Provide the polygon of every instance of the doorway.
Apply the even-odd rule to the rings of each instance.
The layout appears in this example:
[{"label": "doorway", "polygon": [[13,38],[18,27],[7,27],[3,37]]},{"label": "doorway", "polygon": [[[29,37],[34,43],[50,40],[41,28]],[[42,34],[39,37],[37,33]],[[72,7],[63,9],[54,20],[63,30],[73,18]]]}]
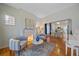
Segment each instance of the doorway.
[{"label": "doorway", "polygon": [[70,19],[66,19],[68,20],[64,20],[56,21],[51,23],[52,27],[51,25],[52,36],[57,37],[69,39],[69,34],[72,34],[72,20]]}]

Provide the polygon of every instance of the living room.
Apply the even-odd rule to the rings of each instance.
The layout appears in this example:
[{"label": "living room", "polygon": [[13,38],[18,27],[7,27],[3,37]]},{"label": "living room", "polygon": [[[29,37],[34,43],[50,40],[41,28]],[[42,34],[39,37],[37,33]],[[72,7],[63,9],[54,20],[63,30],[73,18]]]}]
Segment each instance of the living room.
[{"label": "living room", "polygon": [[[15,4],[9,3],[1,3],[0,6],[0,55],[3,56],[18,56],[16,55],[21,56],[37,56],[35,55],[40,56],[68,56],[73,55],[77,56],[79,55],[78,50],[78,44],[74,44],[76,43],[78,43],[79,33],[79,25],[78,27],[79,23],[78,24],[79,20],[79,15],[78,17],[79,13],[79,4],[77,3],[47,3],[18,3],[20,4],[14,3]],[[71,37],[75,37],[75,41],[77,40],[77,42],[76,41],[75,43],[68,46],[66,46],[65,42],[67,42],[64,39],[70,40],[71,38],[74,39]],[[21,46],[19,45],[18,47],[18,44],[21,44]],[[8,53],[4,53],[7,51],[8,51]],[[75,45],[75,47],[71,46],[74,45]],[[31,52],[27,51],[30,50]],[[66,35],[63,34],[65,33]],[[15,43],[15,47],[14,45]],[[46,42],[48,43],[45,43]],[[36,45],[33,45],[34,44]],[[45,49],[42,49],[43,48]],[[67,48],[67,51],[66,49]]]}]

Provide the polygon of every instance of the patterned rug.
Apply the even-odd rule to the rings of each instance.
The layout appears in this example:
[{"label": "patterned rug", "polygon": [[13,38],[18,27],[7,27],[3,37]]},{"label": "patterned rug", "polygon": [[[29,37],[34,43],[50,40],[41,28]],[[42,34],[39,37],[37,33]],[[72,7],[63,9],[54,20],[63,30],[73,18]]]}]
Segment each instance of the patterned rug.
[{"label": "patterned rug", "polygon": [[34,46],[28,49],[27,48],[23,51],[21,51],[21,56],[48,56],[49,53],[53,50],[54,46],[54,44],[45,43],[41,45],[32,45]]}]

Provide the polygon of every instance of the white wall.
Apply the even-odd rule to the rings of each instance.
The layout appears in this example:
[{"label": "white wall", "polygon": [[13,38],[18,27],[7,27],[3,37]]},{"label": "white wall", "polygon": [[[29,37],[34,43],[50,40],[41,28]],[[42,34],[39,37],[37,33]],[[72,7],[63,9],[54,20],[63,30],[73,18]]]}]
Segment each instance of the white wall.
[{"label": "white wall", "polygon": [[[46,18],[43,18],[39,21],[45,22],[49,22],[61,20],[68,19],[72,19],[72,29],[74,34],[76,29],[77,30],[79,30],[79,4],[76,5],[72,6],[62,10],[58,12],[57,12],[45,17]],[[78,32],[79,32],[79,31],[78,31]]]},{"label": "white wall", "polygon": [[[33,20],[35,23],[35,20],[39,19],[34,15],[30,13],[23,10],[18,9],[8,6],[4,4],[0,4],[0,48],[3,48],[8,46],[8,43],[9,39],[14,37],[15,36],[19,36],[23,35],[23,30],[25,27],[25,18],[29,18]],[[5,14],[10,15],[15,17],[16,21],[16,25],[14,26],[6,26],[5,23],[5,19],[4,18]]]}]

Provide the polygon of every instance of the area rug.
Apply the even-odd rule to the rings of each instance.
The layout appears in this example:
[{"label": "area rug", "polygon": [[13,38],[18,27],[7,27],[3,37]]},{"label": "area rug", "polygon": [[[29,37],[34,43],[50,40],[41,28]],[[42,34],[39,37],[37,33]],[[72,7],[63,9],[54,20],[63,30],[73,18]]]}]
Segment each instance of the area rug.
[{"label": "area rug", "polygon": [[23,51],[21,51],[21,56],[48,56],[48,55],[52,50],[53,52],[54,44],[45,43],[41,45],[35,45],[32,47],[28,49],[27,48]]}]

